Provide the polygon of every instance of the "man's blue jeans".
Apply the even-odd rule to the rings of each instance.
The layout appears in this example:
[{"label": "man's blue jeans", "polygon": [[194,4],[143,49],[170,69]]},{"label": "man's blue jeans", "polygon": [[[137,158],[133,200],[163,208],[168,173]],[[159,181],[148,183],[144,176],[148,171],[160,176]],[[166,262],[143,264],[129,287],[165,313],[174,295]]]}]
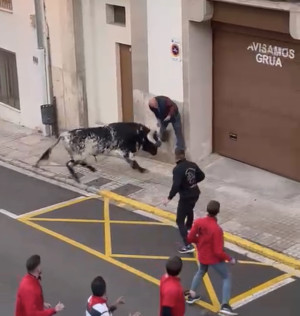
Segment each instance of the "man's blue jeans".
[{"label": "man's blue jeans", "polygon": [[185,150],[185,143],[182,130],[181,117],[180,113],[178,111],[178,114],[169,121],[164,121],[160,122],[160,137],[163,138],[163,136],[170,122],[172,125],[175,133],[176,139],[176,148],[179,149]]},{"label": "man's blue jeans", "polygon": [[223,262],[216,264],[212,265],[208,265],[200,264],[199,268],[193,279],[192,283],[191,288],[192,291],[196,292],[196,290],[199,286],[204,276],[207,272],[209,267],[211,267],[222,277],[223,281],[222,302],[222,304],[229,304],[229,302],[231,295],[231,279],[230,274],[228,270],[227,264],[224,262]]}]

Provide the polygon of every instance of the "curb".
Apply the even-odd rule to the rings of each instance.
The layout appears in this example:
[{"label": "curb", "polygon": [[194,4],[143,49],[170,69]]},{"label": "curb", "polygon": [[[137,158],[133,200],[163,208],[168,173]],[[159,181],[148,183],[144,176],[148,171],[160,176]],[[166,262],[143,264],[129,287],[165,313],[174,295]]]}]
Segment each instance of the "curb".
[{"label": "curb", "polygon": [[[267,258],[288,266],[295,269],[300,270],[300,260],[291,257],[275,251],[266,247],[257,244],[240,237],[224,231],[224,237],[225,241],[238,246],[244,249],[263,256]],[[113,200],[117,202],[126,204],[136,209],[138,209],[157,216],[175,222],[176,218],[175,214],[144,203],[136,200],[119,195],[113,192],[103,190],[99,192],[100,196]]]}]

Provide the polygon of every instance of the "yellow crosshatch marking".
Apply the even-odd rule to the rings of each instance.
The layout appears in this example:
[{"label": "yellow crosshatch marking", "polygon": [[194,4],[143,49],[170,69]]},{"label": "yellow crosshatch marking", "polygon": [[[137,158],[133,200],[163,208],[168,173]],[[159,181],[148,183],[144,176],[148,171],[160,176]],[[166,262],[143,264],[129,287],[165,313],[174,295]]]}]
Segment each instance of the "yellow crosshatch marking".
[{"label": "yellow crosshatch marking", "polygon": [[111,237],[110,221],[109,208],[109,200],[108,198],[104,198],[104,217],[105,235],[104,241],[105,243],[105,253],[107,256],[111,256],[112,252]]},{"label": "yellow crosshatch marking", "polygon": [[[33,218],[35,217],[29,219],[32,221],[36,221],[55,222],[68,222],[73,223],[71,222],[84,223],[105,223],[105,220],[87,219],[57,218]],[[147,221],[136,221],[110,220],[109,222],[112,224],[119,224],[138,225],[144,225],[163,226],[170,226],[170,224],[157,222]]]},{"label": "yellow crosshatch marking", "polygon": [[[153,221],[141,221],[111,220],[109,210],[110,201],[115,202],[120,202],[116,205],[124,207],[127,205],[131,206],[135,206],[143,211],[157,215],[153,207],[149,206],[141,207],[142,203],[137,202],[110,192],[105,192],[104,197],[103,212],[104,216],[104,220],[96,219],[57,218],[35,217],[57,210],[92,199],[101,199],[98,195],[77,198],[72,200],[61,203],[52,207],[41,209],[19,217],[19,221],[84,251],[123,269],[159,286],[159,280],[146,273],[132,267],[116,259],[119,258],[129,259],[160,260],[167,260],[168,256],[143,255],[129,254],[114,254],[112,250],[111,233],[111,225],[153,225],[168,226],[172,225],[172,220],[174,220],[174,214],[165,214],[165,220],[161,222]],[[105,253],[100,252],[74,240],[38,224],[37,222],[57,222],[80,223],[98,223],[104,225],[104,237]],[[231,304],[237,305],[244,300],[250,299],[257,293],[263,291],[284,281],[292,276],[289,274],[282,274],[282,275],[257,286],[231,299]],[[202,279],[212,304],[202,301],[197,302],[198,305],[213,312],[217,312],[220,307],[220,303],[208,274]],[[253,265],[269,266],[265,263],[242,260],[238,263]],[[198,264],[195,253],[195,257],[183,257],[182,261],[193,262]]]}]

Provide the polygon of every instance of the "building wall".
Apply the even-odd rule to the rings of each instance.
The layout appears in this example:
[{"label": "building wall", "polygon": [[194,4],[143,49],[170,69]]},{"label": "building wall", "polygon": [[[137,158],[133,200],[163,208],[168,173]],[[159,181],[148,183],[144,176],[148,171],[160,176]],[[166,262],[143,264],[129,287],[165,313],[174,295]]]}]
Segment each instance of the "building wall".
[{"label": "building wall", "polygon": [[[34,1],[15,0],[13,3],[13,12],[11,13],[0,10],[1,30],[7,30],[0,32],[0,47],[9,51],[16,53],[17,69],[19,85],[20,111],[14,109],[0,103],[0,118],[35,129],[42,129],[43,127],[41,120],[40,105],[47,102],[46,94],[44,65],[43,56],[43,51],[37,49],[37,39],[36,30],[31,24],[30,15],[35,15]],[[33,57],[38,58],[38,63],[33,62]]]},{"label": "building wall", "polygon": [[191,159],[197,162],[204,158],[212,152],[212,109],[213,105],[212,94],[212,69],[213,65],[212,56],[212,33],[210,21],[212,13],[212,7],[204,1],[186,1],[182,0],[183,40],[183,74],[184,106],[187,110],[186,121],[187,119],[185,132],[188,137],[188,148],[187,153]]},{"label": "building wall", "polygon": [[[89,124],[91,126],[98,124],[104,124],[116,121],[121,120],[121,105],[120,82],[118,44],[122,44],[131,45],[130,0],[110,0],[100,1],[90,0],[82,2],[83,10],[84,40],[86,77]],[[126,10],[126,26],[108,24],[106,18],[106,4],[125,6]]]},{"label": "building wall", "polygon": [[46,18],[49,28],[50,44],[51,62],[53,89],[53,93],[57,101],[58,123],[60,130],[76,128],[82,125],[79,119],[80,115],[79,116],[82,97],[82,90],[79,84],[76,64],[75,45],[75,40],[73,6],[72,0],[45,0],[45,10]]},{"label": "building wall", "polygon": [[[148,106],[148,101],[152,96],[159,95],[166,95],[173,99],[177,104],[181,112],[184,131],[187,129],[185,125],[187,111],[183,106],[183,77],[182,60],[178,61],[173,61],[171,53],[171,43],[172,39],[179,42],[180,47],[182,42],[182,21],[181,0],[166,0],[162,1],[140,0],[133,0],[131,9],[132,23],[132,51],[134,103],[135,120],[143,123],[152,128],[156,128],[156,121],[154,116]],[[171,133],[170,143],[164,143],[160,150],[160,154],[156,158],[170,161],[174,147],[174,135]],[[170,125],[169,129],[173,128]]]}]

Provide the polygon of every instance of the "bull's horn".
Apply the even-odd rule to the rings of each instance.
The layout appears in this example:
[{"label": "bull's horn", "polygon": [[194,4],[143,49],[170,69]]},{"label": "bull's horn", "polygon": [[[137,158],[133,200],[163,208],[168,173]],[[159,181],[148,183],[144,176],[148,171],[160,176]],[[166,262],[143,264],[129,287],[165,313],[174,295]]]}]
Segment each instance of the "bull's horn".
[{"label": "bull's horn", "polygon": [[148,140],[154,144],[156,144],[156,142],[154,138],[154,135],[156,131],[154,130],[150,130],[147,135]]}]

